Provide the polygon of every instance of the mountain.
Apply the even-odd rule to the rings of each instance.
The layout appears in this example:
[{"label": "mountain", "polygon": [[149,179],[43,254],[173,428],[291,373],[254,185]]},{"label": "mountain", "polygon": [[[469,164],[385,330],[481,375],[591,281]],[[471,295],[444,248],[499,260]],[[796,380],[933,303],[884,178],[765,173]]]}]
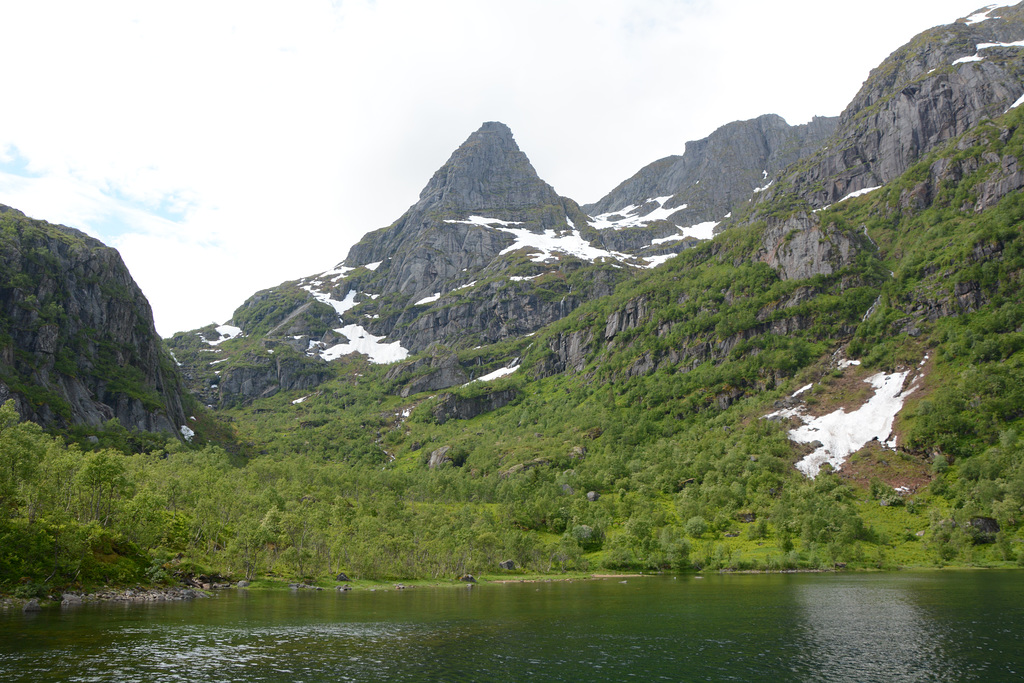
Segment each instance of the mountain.
[{"label": "mountain", "polygon": [[648,223],[657,218],[670,221],[681,228],[708,223],[716,224],[751,199],[751,195],[769,187],[779,172],[818,149],[824,140],[836,131],[838,117],[816,117],[808,124],[790,126],[778,115],[765,115],[752,120],[729,123],[702,140],[687,142],[684,155],[665,157],[646,166],[595,203],[582,207],[590,214],[617,225]]},{"label": "mountain", "polygon": [[[653,164],[597,204],[579,209],[535,181],[503,125],[487,123],[433,178],[417,204],[393,225],[369,235],[336,270],[289,284],[294,295],[273,320],[314,300],[362,316],[359,325],[403,349],[387,366],[343,355],[327,364],[333,374],[315,387],[256,399],[229,412],[257,452],[367,469],[366,477],[399,499],[408,543],[438,551],[420,567],[485,566],[505,551],[531,566],[558,556],[563,566],[648,567],[882,566],[958,561],[1004,562],[1017,556],[1008,545],[1024,514],[1014,489],[1024,467],[1018,431],[1024,420],[1024,311],[1016,294],[1024,262],[1021,238],[1024,134],[1017,61],[1024,56],[1018,7],[978,12],[968,20],[924,32],[879,66],[841,117],[792,128],[773,115],[726,126],[679,157]],[[666,231],[598,264],[579,261],[568,277],[614,271],[618,278],[603,296],[586,297],[544,324],[525,306],[509,310],[503,333],[482,332],[465,302],[460,287],[470,292],[550,270],[556,262],[533,264],[530,251],[504,251],[531,235],[577,235],[593,248],[643,229]],[[465,556],[434,525],[441,505],[474,507],[462,528],[470,538],[492,538],[494,555],[469,542]],[[711,182],[711,177],[728,189],[707,214],[675,214],[683,193]],[[656,240],[688,247],[653,268],[636,267]],[[715,239],[667,240],[693,219],[717,224]],[[367,535],[363,551],[377,560],[352,560],[363,572],[405,565],[380,557]],[[515,203],[485,192],[490,177],[524,186]],[[530,551],[494,540],[511,529],[528,536]],[[497,506],[504,516],[485,523],[487,505]],[[738,179],[731,186],[714,166],[722,164]],[[828,177],[828,194],[807,191]],[[491,177],[483,171],[492,162],[505,170]],[[597,212],[621,209],[623,222]],[[947,128],[934,127],[947,111]]]},{"label": "mountain", "polygon": [[13,398],[21,416],[47,426],[66,427],[73,425],[99,426],[115,417],[124,428],[175,433],[186,423],[180,384],[175,366],[155,330],[150,306],[115,250],[74,229],[33,220],[11,207],[0,206],[0,372],[0,402]]},{"label": "mountain", "polygon": [[491,121],[472,134],[431,178],[418,199],[394,224],[367,234],[335,269],[257,293],[236,310],[230,322],[238,337],[221,344],[214,327],[173,336],[170,342],[195,393],[209,405],[225,405],[296,388],[314,386],[331,375],[324,364],[359,352],[375,363],[394,363],[430,349],[430,359],[399,366],[391,377],[405,394],[417,387],[447,388],[493,370],[515,359],[510,351],[482,353],[467,364],[454,361],[451,350],[490,346],[500,342],[520,340],[568,314],[585,301],[610,294],[616,285],[640,269],[653,267],[696,242],[665,221],[609,231],[540,179],[506,125]]},{"label": "mountain", "polygon": [[870,73],[863,86],[839,118],[836,131],[812,157],[790,169],[788,176],[777,188],[791,189],[815,208],[831,205],[852,193],[880,186],[895,179],[931,150],[973,128],[981,122],[1004,114],[1024,93],[1024,54],[1020,41],[1024,40],[1024,8],[1020,4],[1010,7],[990,6],[965,19],[926,31],[896,51]]},{"label": "mountain", "polygon": [[[1024,565],[1024,304],[1019,294],[1024,271],[1024,84],[1018,74],[1024,55],[1024,3],[1010,8],[991,8],[917,36],[876,69],[839,120],[792,128],[771,115],[725,127],[662,167],[656,163],[619,187],[605,205],[583,209],[542,182],[504,124],[484,123],[431,178],[417,202],[393,224],[368,234],[336,268],[253,294],[226,324],[180,333],[169,340],[185,382],[206,405],[196,428],[216,428],[231,451],[174,442],[156,457],[109,460],[108,452],[67,454],[59,443],[5,449],[39,439],[0,413],[0,454],[18,456],[0,470],[0,533],[23,552],[0,554],[0,581],[12,586],[24,576],[109,577],[112,558],[142,547],[121,576],[169,575],[202,565],[232,575],[334,579],[339,573],[376,580],[533,572],[760,570]],[[38,386],[73,361],[80,377],[92,356],[51,352],[50,336],[75,329],[46,298],[65,286],[38,275],[102,249],[72,232],[53,230],[5,212],[9,273],[8,354],[24,388]],[[93,269],[69,267],[61,277],[106,306],[136,301]],[[723,184],[722,197],[704,195],[709,215],[679,213],[679,202],[707,178]],[[93,475],[98,463],[120,475],[112,487]],[[676,190],[663,171],[674,165],[689,185]],[[89,563],[79,558],[86,537],[96,550]],[[74,345],[88,351],[93,328]],[[708,219],[697,233],[683,222]]]}]

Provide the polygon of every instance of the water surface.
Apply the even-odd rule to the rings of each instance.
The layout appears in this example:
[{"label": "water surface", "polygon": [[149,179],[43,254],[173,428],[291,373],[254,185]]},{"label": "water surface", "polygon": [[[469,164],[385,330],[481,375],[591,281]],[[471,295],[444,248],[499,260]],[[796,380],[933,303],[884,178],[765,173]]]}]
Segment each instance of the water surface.
[{"label": "water surface", "polygon": [[0,613],[0,681],[269,681],[772,681],[1024,681],[1024,574],[1009,571],[859,575],[851,574],[731,575],[638,578],[566,583],[514,584],[377,592],[226,592],[211,600],[150,605],[88,605],[24,615],[19,612]]}]

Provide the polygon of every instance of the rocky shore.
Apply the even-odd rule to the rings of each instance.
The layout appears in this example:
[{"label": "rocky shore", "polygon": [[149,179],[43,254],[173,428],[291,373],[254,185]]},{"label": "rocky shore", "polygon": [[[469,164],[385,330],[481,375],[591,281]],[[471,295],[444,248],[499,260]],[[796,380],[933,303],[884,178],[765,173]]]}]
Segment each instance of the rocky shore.
[{"label": "rocky shore", "polygon": [[68,607],[90,603],[141,603],[179,601],[206,598],[210,597],[207,593],[199,589],[180,587],[150,588],[137,587],[124,589],[104,589],[88,593],[65,592],[59,596],[54,595],[46,599],[26,599],[11,597],[0,598],[0,610],[20,610],[26,612],[40,611],[44,605],[58,605]]}]

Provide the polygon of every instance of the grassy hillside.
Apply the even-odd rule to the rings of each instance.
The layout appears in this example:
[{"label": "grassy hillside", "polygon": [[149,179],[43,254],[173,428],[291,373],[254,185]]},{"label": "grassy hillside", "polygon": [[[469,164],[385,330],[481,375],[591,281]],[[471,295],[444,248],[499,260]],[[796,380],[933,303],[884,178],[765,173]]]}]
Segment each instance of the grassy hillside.
[{"label": "grassy hillside", "polygon": [[[534,336],[458,353],[460,364],[488,373],[514,357],[516,370],[500,379],[401,398],[387,368],[355,358],[330,364],[331,379],[308,391],[282,391],[244,406],[197,415],[195,444],[132,442],[114,423],[99,441],[70,444],[17,421],[8,406],[0,415],[1,584],[26,594],[73,582],[160,580],[203,571],[239,578],[277,575],[324,581],[340,571],[365,579],[452,578],[464,573],[500,574],[499,561],[513,559],[520,572],[867,567],[1024,564],[1020,540],[1024,484],[1024,303],[1019,293],[1024,262],[1024,200],[1010,176],[1024,150],[1023,112],[1015,110],[929,155],[885,188],[814,213],[823,239],[852,250],[841,266],[804,279],[782,279],[765,254],[799,236],[765,247],[774,226],[810,208],[784,196],[771,214],[737,227],[594,300]],[[799,407],[812,417],[856,411],[872,396],[869,377],[905,371],[904,405],[893,426],[897,447],[870,440],[839,467],[809,479],[793,465],[816,446],[791,441],[796,418],[764,419],[772,412]]]}]

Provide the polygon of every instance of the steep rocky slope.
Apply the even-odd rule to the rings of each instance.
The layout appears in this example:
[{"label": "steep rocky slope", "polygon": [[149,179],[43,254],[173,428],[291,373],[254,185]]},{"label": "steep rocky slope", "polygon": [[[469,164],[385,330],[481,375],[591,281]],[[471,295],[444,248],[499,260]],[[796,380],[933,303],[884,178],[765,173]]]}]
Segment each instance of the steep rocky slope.
[{"label": "steep rocky slope", "polygon": [[861,89],[840,116],[836,132],[817,153],[791,170],[787,179],[778,185],[780,191],[793,191],[816,209],[830,205],[856,191],[881,186],[905,172],[913,163],[935,147],[966,132],[983,120],[1004,114],[1024,93],[1024,3],[1008,7],[989,7],[965,19],[925,31],[891,55],[869,75]]},{"label": "steep rocky slope", "polygon": [[591,215],[619,224],[647,223],[657,215],[683,228],[709,222],[717,223],[750,198],[752,194],[769,185],[782,170],[815,151],[836,129],[838,117],[816,117],[808,124],[793,126],[777,115],[765,115],[752,120],[733,122],[721,127],[706,138],[686,143],[684,155],[666,157],[646,166],[598,201],[581,207]]},{"label": "steep rocky slope", "polygon": [[[987,9],[957,23],[923,32],[874,70],[842,116],[793,127],[773,114],[726,125],[705,139],[688,144],[685,155],[665,158],[641,170],[596,204],[581,208],[542,181],[504,123],[488,122],[470,136],[428,182],[416,203],[392,225],[367,234],[335,269],[256,294],[237,310],[232,321],[239,336],[215,347],[199,330],[171,341],[196,389],[209,405],[248,400],[292,388],[312,388],[331,376],[330,363],[359,353],[374,363],[395,363],[429,350],[428,357],[399,364],[389,374],[390,387],[407,395],[421,389],[440,390],[513,365],[527,337],[564,318],[587,301],[607,296],[619,285],[730,226],[749,226],[756,235],[749,257],[770,267],[785,281],[833,275],[852,265],[872,243],[862,234],[837,229],[816,212],[821,208],[899,177],[924,154],[986,119],[1009,109],[1024,90],[1023,10],[1019,7]],[[931,171],[932,182],[909,189],[904,202],[924,207],[940,178],[962,178],[977,169],[954,159]],[[976,204],[985,207],[1016,187],[1021,174],[1011,156],[997,160],[1005,166]],[[582,336],[559,339],[560,356],[550,359],[543,373],[578,365]],[[467,363],[463,350],[485,348]]]},{"label": "steep rocky slope", "polygon": [[149,305],[115,250],[75,230],[28,218],[15,209],[0,207],[0,400],[13,398],[22,417],[47,425],[66,426],[81,424],[96,426],[116,417],[125,428],[176,433],[185,420],[177,373],[155,330]]},{"label": "steep rocky slope", "polygon": [[[538,175],[504,123],[487,122],[464,142],[429,180],[418,201],[392,225],[368,234],[351,249],[347,259],[332,270],[258,293],[236,310],[231,325],[238,328],[238,337],[214,348],[212,329],[177,335],[171,341],[194,390],[209,404],[225,404],[319,382],[329,374],[324,365],[355,353],[365,355],[372,363],[392,363],[433,348],[433,379],[409,375],[400,365],[392,379],[402,385],[415,379],[416,386],[451,386],[488,369],[476,365],[452,371],[445,346],[460,349],[520,339],[565,316],[586,300],[608,295],[630,272],[662,263],[665,258],[694,242],[675,238],[664,239],[678,231],[668,223],[633,230],[599,231],[572,200],[557,195]],[[421,363],[408,373],[426,373]]]}]

